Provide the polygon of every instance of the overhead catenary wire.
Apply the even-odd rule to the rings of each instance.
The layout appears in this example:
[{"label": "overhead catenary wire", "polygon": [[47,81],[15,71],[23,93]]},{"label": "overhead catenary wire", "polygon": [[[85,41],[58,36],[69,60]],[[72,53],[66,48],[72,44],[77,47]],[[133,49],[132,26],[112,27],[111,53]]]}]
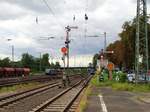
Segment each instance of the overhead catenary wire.
[{"label": "overhead catenary wire", "polygon": [[86,0],[85,11],[85,16],[84,14],[85,18],[84,16],[85,20],[85,37],[86,39],[87,31],[87,25],[88,17],[87,13],[88,9],[88,0]]},{"label": "overhead catenary wire", "polygon": [[43,0],[43,1],[47,7],[49,11],[57,21],[57,23],[64,31],[64,27],[63,26],[58,19],[52,9],[49,5],[47,1],[45,0]]},{"label": "overhead catenary wire", "polygon": [[86,51],[86,40],[88,29],[87,31],[87,26],[88,22],[87,24],[88,18],[87,14],[88,10],[88,0],[85,0],[86,4],[85,2],[85,9],[84,22],[85,20],[84,25],[84,36],[85,40],[84,43],[85,53]]}]

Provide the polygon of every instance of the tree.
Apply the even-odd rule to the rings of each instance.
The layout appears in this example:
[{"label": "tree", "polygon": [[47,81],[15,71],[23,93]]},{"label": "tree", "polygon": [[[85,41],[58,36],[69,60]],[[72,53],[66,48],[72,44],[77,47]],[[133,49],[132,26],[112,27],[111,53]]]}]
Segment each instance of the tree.
[{"label": "tree", "polygon": [[114,53],[112,54],[107,54],[107,58],[121,69],[124,64],[124,60],[123,62],[124,58],[124,52],[125,54],[124,50],[125,52],[125,47],[121,41],[118,41],[114,42],[115,43],[109,45],[107,48],[108,51],[112,51],[113,49]]},{"label": "tree", "polygon": [[57,69],[61,67],[59,62],[56,62],[55,65],[56,70]]},{"label": "tree", "polygon": [[40,71],[42,69],[40,67],[43,65],[40,65],[40,58],[34,58],[34,66],[33,66],[36,71]]},{"label": "tree", "polygon": [[[114,50],[114,54],[112,55],[108,55],[109,60],[113,62],[113,63],[121,68],[122,66],[128,69],[133,69],[135,64],[135,48],[136,50],[135,46],[136,32],[136,19],[133,19],[133,21],[125,22],[122,27],[122,31],[123,32],[119,33],[120,38],[121,39],[115,42],[110,44],[107,48],[107,50]],[[149,60],[150,58],[150,24],[148,24],[148,35],[149,39],[148,37],[149,45]]]},{"label": "tree", "polygon": [[1,60],[0,61],[0,66],[3,67],[10,67],[11,65],[10,59],[7,57]]},{"label": "tree", "polygon": [[25,67],[33,68],[34,64],[34,57],[31,55],[27,53],[23,53],[25,54],[22,54],[21,62],[24,68]]},{"label": "tree", "polygon": [[135,22],[132,22],[128,21],[130,22],[125,22],[122,27],[122,31],[120,34],[119,32],[120,40],[116,41],[108,46],[107,49],[108,50],[113,50],[114,52],[114,54],[110,55],[109,54],[107,55],[110,61],[111,61],[121,69],[123,67],[128,68],[126,69],[130,69],[133,68],[134,64],[135,52]]},{"label": "tree", "polygon": [[133,68],[135,59],[135,46],[136,30],[136,23],[134,18],[133,22],[125,22],[122,28],[124,29],[122,31],[119,35],[120,37],[123,45],[125,46],[124,51],[124,66],[129,69]]},{"label": "tree", "polygon": [[98,57],[99,59],[99,54],[95,54],[93,58],[93,67],[96,68]]},{"label": "tree", "polygon": [[50,67],[49,60],[49,54],[47,52],[45,55],[44,53],[41,60],[42,64],[42,70],[44,70],[49,67]]},{"label": "tree", "polygon": [[21,61],[15,61],[14,63],[13,61],[13,66],[16,67],[20,68],[21,66],[22,68],[22,64]]}]

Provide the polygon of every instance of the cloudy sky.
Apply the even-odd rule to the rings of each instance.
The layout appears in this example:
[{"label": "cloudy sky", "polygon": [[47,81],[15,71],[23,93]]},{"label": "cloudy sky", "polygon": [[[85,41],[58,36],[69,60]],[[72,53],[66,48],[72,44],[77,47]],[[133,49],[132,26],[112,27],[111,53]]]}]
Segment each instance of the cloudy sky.
[{"label": "cloudy sky", "polygon": [[[65,28],[67,25],[74,26],[78,26],[78,29],[72,29],[70,33],[71,45],[70,43],[71,66],[76,65],[76,66],[80,65],[81,66],[85,65],[91,61],[91,56],[100,51],[104,46],[104,42],[103,33],[107,31],[107,44],[116,40],[119,39],[118,34],[121,30],[121,28],[124,22],[132,20],[136,14],[136,0],[44,0],[49,4],[49,9],[46,3],[42,0],[0,0],[0,39],[1,37],[0,46],[1,44],[0,51],[0,58],[11,57],[11,46],[14,45],[15,49],[15,60],[21,59],[21,54],[27,52],[37,57],[39,57],[40,52],[44,53],[48,52],[53,59],[53,61],[60,60],[61,56],[60,48],[64,46],[64,42],[66,34],[65,32]],[[46,40],[41,40],[40,37],[51,37],[52,35],[56,39]],[[85,37],[85,29],[87,29],[86,35],[89,36],[96,35],[100,35],[100,37],[96,38]],[[85,22],[84,16],[86,12],[89,19]],[[150,7],[148,4],[148,14],[150,11]],[[12,41],[7,41],[7,39],[12,39]],[[72,20],[75,15],[75,21]],[[36,18],[39,20],[36,23]]]}]

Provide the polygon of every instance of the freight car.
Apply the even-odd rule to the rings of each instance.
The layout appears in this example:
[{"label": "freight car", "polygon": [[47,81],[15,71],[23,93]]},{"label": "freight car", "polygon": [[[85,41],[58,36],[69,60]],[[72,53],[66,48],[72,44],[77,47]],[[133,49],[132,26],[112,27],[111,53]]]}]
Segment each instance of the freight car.
[{"label": "freight car", "polygon": [[0,67],[0,76],[1,78],[6,77],[14,77],[27,76],[30,74],[30,69],[28,68],[16,68],[2,67],[4,68]]},{"label": "freight car", "polygon": [[58,69],[46,69],[45,72],[46,75],[61,75],[62,74],[62,70]]},{"label": "freight car", "polygon": [[90,67],[87,69],[88,75],[94,75],[95,73],[95,69],[92,67]]}]

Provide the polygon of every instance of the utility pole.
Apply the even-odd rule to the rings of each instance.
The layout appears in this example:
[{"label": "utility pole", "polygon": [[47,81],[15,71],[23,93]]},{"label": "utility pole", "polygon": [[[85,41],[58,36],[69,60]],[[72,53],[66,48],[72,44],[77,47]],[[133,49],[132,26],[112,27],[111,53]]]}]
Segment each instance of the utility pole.
[{"label": "utility pole", "polygon": [[70,45],[69,33],[71,30],[72,29],[78,29],[78,27],[76,26],[70,26],[72,27],[68,26],[66,28],[65,26],[66,32],[66,41],[65,42],[67,50],[67,55],[66,53],[67,57],[67,68],[69,68],[69,43]]},{"label": "utility pole", "polygon": [[74,55],[74,68],[76,65],[76,57]]},{"label": "utility pole", "polygon": [[[11,49],[12,61],[12,65],[10,66],[14,67],[14,45],[11,45]],[[12,41],[12,39],[7,39],[7,41]]]},{"label": "utility pole", "polygon": [[104,32],[104,51],[106,51],[107,44],[106,37],[106,32]]},{"label": "utility pole", "polygon": [[41,67],[41,60],[42,62],[41,57],[41,51],[40,53],[40,61],[39,70],[41,71],[42,70]]},{"label": "utility pole", "polygon": [[[107,33],[105,31],[104,33],[100,35],[96,35],[86,36],[88,37],[102,37],[104,35],[104,46],[103,50],[106,51],[107,45]],[[101,35],[102,35],[102,36],[101,36]]]},{"label": "utility pole", "polygon": [[12,68],[14,65],[14,45],[12,45]]},{"label": "utility pole", "polygon": [[136,40],[135,44],[136,42],[135,53],[135,67],[136,79],[136,83],[138,83],[139,75],[140,75],[140,71],[142,71],[145,75],[145,80],[146,82],[146,78],[148,71],[149,67],[148,58],[148,33],[147,24],[148,20],[147,15],[147,0],[137,0],[137,9],[136,26]]}]

